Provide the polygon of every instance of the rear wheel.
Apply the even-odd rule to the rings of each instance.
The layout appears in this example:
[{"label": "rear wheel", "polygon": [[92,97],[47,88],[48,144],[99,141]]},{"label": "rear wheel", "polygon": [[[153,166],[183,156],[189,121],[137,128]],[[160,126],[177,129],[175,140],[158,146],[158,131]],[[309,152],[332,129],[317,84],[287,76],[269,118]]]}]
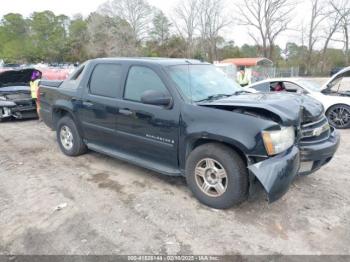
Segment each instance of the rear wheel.
[{"label": "rear wheel", "polygon": [[188,158],[186,166],[186,175],[187,183],[196,198],[201,202],[211,207],[219,209],[229,208],[242,202],[247,198],[248,188],[248,178],[247,169],[241,157],[234,151],[230,148],[224,145],[216,143],[210,143],[198,147],[192,151]]},{"label": "rear wheel", "polygon": [[350,126],[350,107],[346,105],[334,105],[328,109],[327,114],[326,114],[330,124],[336,128],[341,129],[349,128]]},{"label": "rear wheel", "polygon": [[82,139],[74,122],[70,117],[66,116],[65,116],[59,120],[57,126],[57,140],[59,144],[61,151],[65,154],[69,156],[77,156],[82,154],[86,152],[87,148]]}]

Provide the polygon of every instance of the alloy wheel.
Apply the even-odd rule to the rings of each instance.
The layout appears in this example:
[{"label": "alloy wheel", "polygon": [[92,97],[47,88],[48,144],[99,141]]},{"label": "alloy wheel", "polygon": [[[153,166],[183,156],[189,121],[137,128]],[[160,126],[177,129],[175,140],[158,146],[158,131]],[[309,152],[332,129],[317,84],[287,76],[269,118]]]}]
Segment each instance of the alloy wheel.
[{"label": "alloy wheel", "polygon": [[350,118],[350,113],[349,109],[344,107],[339,106],[337,107],[336,107],[329,112],[329,120],[331,124],[332,125],[338,128],[341,128],[345,127],[349,124]]},{"label": "alloy wheel", "polygon": [[67,126],[65,125],[61,127],[60,134],[60,138],[62,146],[67,150],[71,150],[73,147],[73,135],[71,129]]},{"label": "alloy wheel", "polygon": [[227,186],[227,179],[228,179],[226,171],[222,165],[217,161],[210,158],[206,158],[199,161],[195,168],[195,178],[197,185],[201,190],[202,192],[211,197],[218,197],[222,195],[226,192]]}]

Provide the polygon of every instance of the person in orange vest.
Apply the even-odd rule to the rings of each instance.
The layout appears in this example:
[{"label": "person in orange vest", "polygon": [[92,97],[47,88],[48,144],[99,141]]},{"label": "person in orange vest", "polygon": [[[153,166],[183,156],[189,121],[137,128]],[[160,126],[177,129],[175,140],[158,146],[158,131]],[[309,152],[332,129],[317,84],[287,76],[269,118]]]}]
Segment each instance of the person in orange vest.
[{"label": "person in orange vest", "polygon": [[249,85],[250,83],[249,77],[245,70],[245,68],[246,67],[242,66],[241,65],[240,70],[237,74],[237,81],[239,85],[243,87]]},{"label": "person in orange vest", "polygon": [[38,94],[39,84],[39,83],[41,79],[42,75],[40,71],[36,70],[34,70],[32,74],[30,83],[31,95],[32,99],[35,100],[36,106],[37,114],[39,118],[39,120],[41,120],[40,116],[39,111],[40,108],[39,103],[37,99],[38,97],[37,92]]}]

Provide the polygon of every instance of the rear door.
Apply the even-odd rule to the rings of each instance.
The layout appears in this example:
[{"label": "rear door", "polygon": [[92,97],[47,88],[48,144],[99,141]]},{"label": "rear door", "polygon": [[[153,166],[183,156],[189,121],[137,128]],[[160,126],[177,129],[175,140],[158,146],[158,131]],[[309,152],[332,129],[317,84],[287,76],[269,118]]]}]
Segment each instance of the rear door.
[{"label": "rear door", "polygon": [[84,128],[84,137],[90,142],[103,146],[112,148],[116,146],[116,125],[118,108],[117,107],[117,98],[120,92],[123,74],[123,67],[121,64],[113,63],[99,63],[94,66],[91,76],[86,88],[83,90],[82,100],[78,109],[78,114]]},{"label": "rear door", "polygon": [[174,98],[166,84],[164,76],[159,68],[155,67],[135,65],[131,65],[129,69],[122,98],[118,104],[119,108],[117,126],[117,130],[120,137],[120,148],[137,157],[174,168],[178,168],[178,159],[177,155],[180,111],[178,106],[175,101],[173,105],[169,107],[159,106],[144,104],[141,101],[142,94],[147,90],[155,90],[170,94]]}]

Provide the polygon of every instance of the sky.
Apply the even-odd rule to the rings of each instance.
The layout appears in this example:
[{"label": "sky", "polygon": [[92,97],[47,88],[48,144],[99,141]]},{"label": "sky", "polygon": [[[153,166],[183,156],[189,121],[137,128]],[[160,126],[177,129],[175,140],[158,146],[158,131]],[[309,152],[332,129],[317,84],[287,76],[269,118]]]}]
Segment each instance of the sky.
[{"label": "sky", "polygon": [[[49,10],[53,11],[56,15],[63,14],[70,16],[79,13],[85,16],[92,12],[97,10],[98,6],[105,2],[107,0],[87,0],[83,1],[71,0],[0,0],[1,4],[0,13],[0,17],[10,12],[14,12],[19,13],[26,17],[35,11],[40,11]],[[230,26],[224,30],[223,35],[226,40],[234,40],[235,44],[242,46],[244,43],[253,44],[252,40],[249,36],[245,27],[239,26]],[[303,22],[308,16],[308,5],[303,1],[294,12],[295,18],[291,26],[296,27],[300,27]],[[283,33],[279,38],[277,42],[281,48],[284,48],[287,42],[295,42],[300,44],[301,40],[300,32],[294,31],[289,31]],[[168,15],[176,5],[179,0],[147,0],[150,4],[161,9]],[[225,0],[228,6],[228,13],[234,17],[235,12],[233,2],[236,0]],[[329,45],[340,48],[342,47],[334,43]]]},{"label": "sky", "polygon": [[[80,13],[86,15],[96,10],[99,6],[107,0],[88,0],[84,1],[70,0],[0,0],[1,4],[0,12],[0,16],[10,12],[14,12],[19,13],[25,16],[29,16],[32,12],[37,11],[51,10],[56,14],[65,14],[71,16],[75,14]],[[149,3],[160,8],[165,11],[170,10],[173,5],[177,2],[173,0],[148,0]]]}]

